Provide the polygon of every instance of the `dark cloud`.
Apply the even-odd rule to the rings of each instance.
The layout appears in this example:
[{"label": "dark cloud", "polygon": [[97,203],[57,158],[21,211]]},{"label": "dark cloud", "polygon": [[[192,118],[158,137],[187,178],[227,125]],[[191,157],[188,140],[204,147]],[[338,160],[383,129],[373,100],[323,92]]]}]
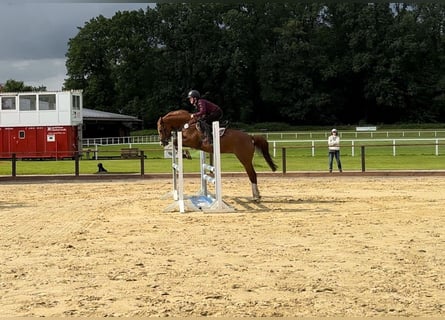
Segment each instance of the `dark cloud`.
[{"label": "dark cloud", "polygon": [[[63,80],[66,76],[65,66],[61,62],[65,60],[65,55],[68,48],[68,41],[78,33],[78,28],[83,26],[93,18],[102,15],[110,18],[118,11],[124,11],[146,9],[149,3],[68,3],[34,2],[0,2],[0,29],[2,34],[0,48],[0,84],[9,79],[22,81],[30,85],[45,85],[49,88],[53,86],[60,90]],[[45,80],[51,81],[53,84],[45,84]]]}]

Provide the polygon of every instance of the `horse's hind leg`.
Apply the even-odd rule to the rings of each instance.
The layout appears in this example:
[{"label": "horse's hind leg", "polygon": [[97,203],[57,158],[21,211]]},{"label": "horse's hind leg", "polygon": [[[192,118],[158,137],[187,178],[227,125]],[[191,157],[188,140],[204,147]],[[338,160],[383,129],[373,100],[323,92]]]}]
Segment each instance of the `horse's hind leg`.
[{"label": "horse's hind leg", "polygon": [[238,158],[244,167],[251,183],[252,192],[253,200],[255,201],[259,201],[261,197],[260,194],[257,184],[257,175],[252,163],[251,160],[247,162],[244,160],[238,157]]},{"label": "horse's hind leg", "polygon": [[260,201],[261,197],[258,187],[256,183],[251,183],[253,198],[254,201]]},{"label": "horse's hind leg", "polygon": [[233,152],[236,156],[245,169],[248,176],[251,184],[253,200],[255,201],[259,201],[261,197],[257,184],[257,174],[254,168],[253,164],[253,160],[255,149],[252,141],[250,137],[246,135],[245,137],[241,137],[236,145],[234,152]]}]

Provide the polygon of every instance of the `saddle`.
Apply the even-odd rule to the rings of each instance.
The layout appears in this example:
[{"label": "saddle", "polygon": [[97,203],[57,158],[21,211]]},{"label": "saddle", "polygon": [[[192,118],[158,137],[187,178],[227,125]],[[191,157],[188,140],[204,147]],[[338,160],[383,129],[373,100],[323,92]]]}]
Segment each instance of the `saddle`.
[{"label": "saddle", "polygon": [[[226,130],[228,125],[228,121],[226,120],[222,122],[220,122],[219,135],[221,137],[223,136]],[[201,122],[199,120],[196,124],[196,128],[202,133],[205,133],[205,130],[202,130],[201,126]]]}]

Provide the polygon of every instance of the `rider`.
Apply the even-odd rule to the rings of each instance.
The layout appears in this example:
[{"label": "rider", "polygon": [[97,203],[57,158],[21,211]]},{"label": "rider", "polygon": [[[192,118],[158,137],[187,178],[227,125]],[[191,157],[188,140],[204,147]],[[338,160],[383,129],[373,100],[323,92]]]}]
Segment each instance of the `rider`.
[{"label": "rider", "polygon": [[212,143],[212,121],[218,121],[223,117],[223,112],[221,108],[217,105],[205,99],[202,99],[199,92],[196,90],[191,90],[188,94],[187,98],[188,98],[190,103],[198,109],[198,112],[192,113],[191,118],[197,118],[201,128],[209,142]]}]

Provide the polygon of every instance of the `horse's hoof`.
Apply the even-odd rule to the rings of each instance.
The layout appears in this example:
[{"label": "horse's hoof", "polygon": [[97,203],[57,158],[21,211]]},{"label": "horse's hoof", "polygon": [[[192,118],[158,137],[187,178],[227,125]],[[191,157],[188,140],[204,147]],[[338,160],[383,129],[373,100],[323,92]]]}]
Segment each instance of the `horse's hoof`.
[{"label": "horse's hoof", "polygon": [[259,202],[261,201],[261,197],[255,197],[254,196],[253,201],[258,203]]}]

